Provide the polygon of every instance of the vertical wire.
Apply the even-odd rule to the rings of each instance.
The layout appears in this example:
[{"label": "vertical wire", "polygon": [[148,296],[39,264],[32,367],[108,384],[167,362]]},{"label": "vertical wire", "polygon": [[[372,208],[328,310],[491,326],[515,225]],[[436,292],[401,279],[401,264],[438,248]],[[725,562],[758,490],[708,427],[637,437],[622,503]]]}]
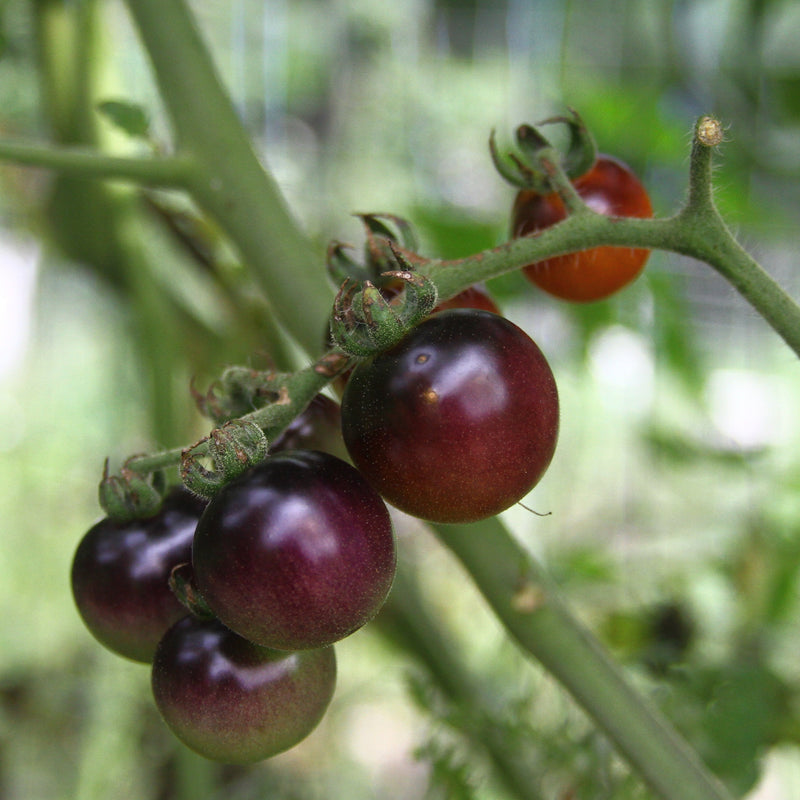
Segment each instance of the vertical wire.
[{"label": "vertical wire", "polygon": [[231,25],[230,59],[231,63],[231,89],[233,102],[241,119],[246,123],[247,105],[246,72],[247,50],[246,23],[247,15],[246,0],[234,0],[231,5],[232,12]]}]

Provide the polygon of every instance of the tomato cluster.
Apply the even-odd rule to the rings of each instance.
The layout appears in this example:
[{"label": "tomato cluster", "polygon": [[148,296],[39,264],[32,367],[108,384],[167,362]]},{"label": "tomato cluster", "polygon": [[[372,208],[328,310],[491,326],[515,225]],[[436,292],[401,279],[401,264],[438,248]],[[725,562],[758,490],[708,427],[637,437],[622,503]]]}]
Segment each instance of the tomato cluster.
[{"label": "tomato cluster", "polygon": [[[558,396],[552,373],[538,346],[518,327],[497,314],[469,307],[437,312],[413,328],[395,347],[360,362],[350,376],[340,405],[318,396],[273,445],[268,457],[219,489],[206,505],[181,488],[171,491],[154,517],[122,524],[104,518],[87,533],[77,548],[72,570],[73,595],[82,617],[95,637],[115,653],[152,665],[152,692],[165,722],[182,741],[206,757],[234,763],[266,758],[296,744],[317,725],[332,697],[337,671],[333,645],[375,617],[391,589],[396,562],[394,532],[384,499],[412,515],[438,522],[468,522],[494,515],[518,501],[537,483],[553,456],[558,430]],[[170,576],[188,565],[197,602],[188,611],[170,591]],[[461,302],[485,302],[476,290]],[[329,451],[344,453],[355,466]]]},{"label": "tomato cluster", "polygon": [[[185,744],[209,758],[239,764],[267,758],[297,744],[316,727],[333,696],[336,678],[334,643],[358,629],[377,613],[391,588],[396,560],[393,528],[386,505],[355,468],[334,454],[307,448],[341,446],[339,406],[327,398],[317,398],[273,446],[270,457],[221,489],[207,505],[180,487],[169,492],[155,516],[122,524],[105,518],[88,531],[77,548],[72,567],[72,593],[83,620],[97,639],[116,654],[152,664],[153,698],[168,726]],[[191,615],[170,590],[170,574],[189,563],[203,603]]]},{"label": "tomato cluster", "polygon": [[[264,759],[295,745],[316,727],[331,700],[336,680],[335,645],[375,617],[391,590],[396,562],[394,531],[385,501],[410,515],[437,523],[468,524],[500,513],[524,497],[539,481],[553,458],[559,431],[559,402],[555,379],[541,350],[525,332],[502,316],[487,293],[475,286],[438,307],[391,346],[361,359],[340,383],[342,406],[320,394],[271,446],[268,457],[221,487],[207,503],[179,487],[167,493],[158,512],[148,518],[121,523],[107,518],[94,525],[79,543],[72,566],[72,590],[78,610],[91,633],[112,652],[152,665],[153,698],[167,724],[184,743],[206,757],[233,763]],[[531,265],[524,270],[537,284],[559,296],[582,301],[606,296],[639,273],[647,252],[600,248]],[[635,178],[620,163],[603,157],[574,187],[600,213],[649,216],[650,204]],[[522,190],[514,206],[514,235],[523,236],[556,222],[565,215],[559,197]]]}]

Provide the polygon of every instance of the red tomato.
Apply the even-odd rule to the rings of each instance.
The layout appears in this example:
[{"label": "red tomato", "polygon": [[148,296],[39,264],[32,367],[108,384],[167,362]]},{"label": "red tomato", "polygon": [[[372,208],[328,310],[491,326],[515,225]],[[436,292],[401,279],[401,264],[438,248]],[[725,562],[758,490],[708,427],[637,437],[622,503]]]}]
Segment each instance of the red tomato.
[{"label": "red tomato", "polygon": [[[525,266],[522,271],[530,281],[548,293],[565,300],[576,302],[588,302],[603,299],[632,282],[642,270],[650,253],[647,249],[603,246],[551,258]],[[573,182],[578,193],[592,210],[610,216],[648,218],[653,216],[652,206],[645,188],[629,167],[612,157],[600,155],[591,170]],[[520,237],[549,227],[566,218],[566,210],[560,197],[555,193],[544,195],[532,190],[523,189],[517,193],[512,212],[512,236]]]}]

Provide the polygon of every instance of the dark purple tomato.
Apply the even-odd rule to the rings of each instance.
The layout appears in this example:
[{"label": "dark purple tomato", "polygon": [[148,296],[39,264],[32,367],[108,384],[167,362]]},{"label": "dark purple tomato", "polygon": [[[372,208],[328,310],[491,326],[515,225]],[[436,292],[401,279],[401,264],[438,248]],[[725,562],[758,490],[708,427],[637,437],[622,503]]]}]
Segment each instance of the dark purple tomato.
[{"label": "dark purple tomato", "polygon": [[233,633],[216,620],[200,620],[188,615],[168,630],[156,649],[152,671],[152,689],[157,706],[167,725],[183,743],[206,758],[227,763],[247,763],[265,759],[291,748],[311,733],[323,716],[333,695],[336,679],[336,662],[333,647],[290,653],[257,646]]},{"label": "dark purple tomato", "polygon": [[[525,266],[522,271],[530,281],[548,293],[565,300],[576,302],[589,302],[606,298],[630,283],[640,274],[649,256],[649,249],[603,246],[554,257]],[[611,216],[645,218],[653,217],[653,211],[647,191],[635,173],[621,161],[606,155],[601,155],[590,170],[573,182],[578,193],[588,206],[597,213]],[[518,237],[534,233],[562,221],[568,214],[558,193],[540,194],[532,190],[521,190],[516,196],[512,212],[512,235]]]},{"label": "dark purple tomato", "polygon": [[388,510],[379,496],[350,464],[323,452],[298,450],[276,453],[222,489],[210,502],[199,523],[193,545],[194,578],[201,594],[214,614],[231,629],[252,642],[275,649],[296,650],[326,646],[350,634],[370,620],[382,606],[393,581],[396,560],[394,537]]},{"label": "dark purple tomato", "polygon": [[341,416],[339,404],[326,395],[317,394],[302,413],[298,416],[270,446],[270,452],[274,453],[289,450],[303,449],[323,451],[344,459],[349,459],[341,434]]},{"label": "dark purple tomato", "polygon": [[389,503],[412,515],[429,521],[456,523],[471,522],[497,514],[521,499],[540,479],[552,459],[558,435],[559,405],[555,381],[546,359],[531,338],[515,324],[493,313],[475,310],[448,310],[431,316],[410,331],[397,345],[358,364],[349,380],[342,402],[343,435],[354,465]]},{"label": "dark purple tomato", "polygon": [[174,596],[168,584],[171,569],[190,560],[193,535],[205,503],[181,487],[167,495],[158,513],[150,518],[121,523],[105,518],[92,527],[82,539],[74,556],[71,573],[72,593],[79,612],[89,631],[105,646],[118,654],[137,661],[150,662],[160,637],[172,624],[186,614],[186,610]]}]

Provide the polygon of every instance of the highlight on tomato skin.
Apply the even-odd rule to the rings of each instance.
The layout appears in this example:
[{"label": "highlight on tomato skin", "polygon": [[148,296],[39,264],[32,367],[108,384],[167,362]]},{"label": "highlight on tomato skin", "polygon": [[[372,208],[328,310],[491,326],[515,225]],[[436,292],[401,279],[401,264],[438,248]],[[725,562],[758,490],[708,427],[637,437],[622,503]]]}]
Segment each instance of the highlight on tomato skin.
[{"label": "highlight on tomato skin", "polygon": [[260,647],[235,634],[216,620],[201,620],[187,615],[170,628],[159,643],[153,662],[151,682],[154,699],[165,723],[184,744],[207,759],[229,763],[251,763],[268,758],[290,749],[308,736],[318,726],[330,703],[336,686],[336,657],[332,647],[293,653]]},{"label": "highlight on tomato skin", "polygon": [[[523,267],[523,274],[534,284],[555,297],[572,302],[590,302],[607,298],[631,283],[642,271],[649,257],[650,249],[602,246],[543,260]],[[576,190],[589,207],[598,213],[619,217],[652,218],[653,210],[647,191],[635,173],[622,161],[607,155],[600,155],[591,170],[573,181]],[[565,219],[568,214],[561,199],[556,193],[544,195],[532,190],[523,189],[517,193],[512,210],[512,236],[517,238],[543,230]]]},{"label": "highlight on tomato skin", "polygon": [[559,401],[554,377],[542,352],[524,331],[503,317],[485,311],[458,309],[437,313],[417,325],[397,345],[356,365],[342,399],[342,432],[353,463],[388,502],[409,515],[434,522],[465,523],[493,516],[519,501],[539,482],[554,454],[559,428]]},{"label": "highlight on tomato skin", "polygon": [[381,608],[393,583],[396,565],[395,539],[389,512],[380,496],[352,465],[328,453],[306,450],[278,451],[224,487],[212,498],[197,526],[192,549],[192,562],[197,588],[212,612],[229,628],[250,641],[275,650],[301,650],[319,648],[341,640],[369,622]]},{"label": "highlight on tomato skin", "polygon": [[173,567],[190,560],[193,535],[206,503],[179,486],[168,493],[157,513],[146,519],[119,523],[107,517],[94,525],[84,536],[76,549],[71,568],[71,587],[75,604],[86,627],[99,642],[116,654],[140,662],[149,663],[161,636],[176,621],[187,613],[167,585]]}]

